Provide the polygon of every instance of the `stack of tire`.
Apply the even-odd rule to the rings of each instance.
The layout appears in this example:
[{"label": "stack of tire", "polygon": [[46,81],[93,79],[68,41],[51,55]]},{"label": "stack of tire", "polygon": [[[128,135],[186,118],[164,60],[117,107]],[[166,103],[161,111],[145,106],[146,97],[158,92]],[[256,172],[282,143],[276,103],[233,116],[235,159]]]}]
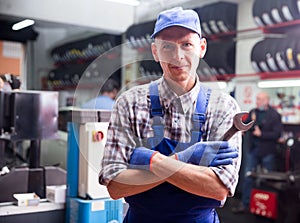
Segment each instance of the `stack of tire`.
[{"label": "stack of tire", "polygon": [[158,77],[162,75],[162,70],[159,63],[155,62],[151,53],[151,48],[150,48],[152,41],[151,37],[150,37],[153,32],[155,24],[155,21],[148,21],[150,22],[146,22],[132,25],[128,28],[125,34],[126,42],[127,46],[138,51],[140,54],[140,58],[141,60],[139,64],[139,74],[143,77],[150,79]]},{"label": "stack of tire", "polygon": [[[104,76],[106,77],[120,68],[121,58],[121,52],[118,47],[121,43],[121,35],[101,34],[67,43],[54,48],[51,52],[51,56],[54,61],[55,68],[48,73],[48,88],[56,88],[75,87],[79,82],[79,80],[83,78],[85,82],[94,84],[99,82],[99,78]],[[120,76],[120,70],[114,75]],[[92,67],[88,66],[93,62]],[[97,59],[100,55],[102,58]]]},{"label": "stack of tire", "polygon": [[112,49],[112,48],[121,44],[121,36],[119,35],[103,34],[98,35],[67,43],[62,45],[55,48],[51,51],[51,55],[54,61],[56,66],[60,66],[72,64],[77,64],[81,63],[89,62],[101,55],[105,55],[110,56],[106,53]]},{"label": "stack of tire", "polygon": [[254,4],[253,5],[252,12],[254,20],[257,26],[266,26],[273,25],[279,23],[292,21],[300,19],[300,0],[255,0]]},{"label": "stack of tire", "polygon": [[200,18],[202,30],[203,35],[207,37],[207,36],[230,32],[231,31],[236,31],[237,11],[237,5],[234,3],[222,2],[219,2],[215,3],[203,6],[204,7],[194,9],[198,14]]},{"label": "stack of tire", "polygon": [[159,77],[162,76],[163,71],[159,63],[154,61],[155,60],[145,60],[141,61],[139,69],[141,76],[148,77],[155,76]]},{"label": "stack of tire", "polygon": [[200,19],[202,31],[203,36],[207,38],[208,42],[207,45],[208,49],[204,58],[200,60],[200,63],[198,67],[197,72],[201,80],[215,80],[220,79],[221,76],[225,76],[227,74],[233,74],[235,71],[235,50],[236,46],[235,42],[230,39],[226,40],[221,38],[214,38],[221,34],[230,33],[236,31],[237,11],[237,4],[233,3],[225,2],[220,2],[206,5],[200,8],[193,9],[198,13]]},{"label": "stack of tire", "polygon": [[141,23],[139,24],[135,24],[129,27],[126,32],[125,35],[126,41],[129,47],[133,49],[145,49],[149,48],[152,41],[150,37],[153,32],[155,24],[155,21],[150,21],[148,22]]},{"label": "stack of tire", "polygon": [[79,64],[75,64],[71,66],[62,66],[52,70],[48,73],[48,83],[49,87],[54,88],[63,88],[65,87],[77,85],[83,73],[87,66],[87,64],[85,65]]},{"label": "stack of tire", "polygon": [[207,47],[208,49],[204,58],[200,60],[200,63],[198,68],[197,71],[200,76],[200,77],[212,79],[213,77],[217,76],[219,77],[226,76],[226,74],[234,74],[235,72],[235,59],[236,43],[233,41],[208,41]]},{"label": "stack of tire", "polygon": [[300,42],[298,38],[294,36],[290,36],[283,38],[266,38],[256,43],[252,49],[251,54],[251,62],[253,69],[257,72],[275,72],[295,70],[300,70]]}]

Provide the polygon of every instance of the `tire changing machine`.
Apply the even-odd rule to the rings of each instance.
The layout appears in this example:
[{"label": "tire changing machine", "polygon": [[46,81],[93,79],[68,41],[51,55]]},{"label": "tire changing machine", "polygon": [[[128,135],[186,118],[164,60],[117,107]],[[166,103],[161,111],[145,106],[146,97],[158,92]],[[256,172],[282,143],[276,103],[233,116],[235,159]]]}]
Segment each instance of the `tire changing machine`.
[{"label": "tire changing machine", "polygon": [[95,222],[116,223],[123,221],[123,202],[121,199],[112,201],[105,186],[99,184],[98,177],[105,144],[106,140],[108,124],[111,112],[107,110],[100,110],[74,109],[71,116],[72,120],[67,124],[68,130],[67,168],[67,188],[66,223],[91,223]]}]

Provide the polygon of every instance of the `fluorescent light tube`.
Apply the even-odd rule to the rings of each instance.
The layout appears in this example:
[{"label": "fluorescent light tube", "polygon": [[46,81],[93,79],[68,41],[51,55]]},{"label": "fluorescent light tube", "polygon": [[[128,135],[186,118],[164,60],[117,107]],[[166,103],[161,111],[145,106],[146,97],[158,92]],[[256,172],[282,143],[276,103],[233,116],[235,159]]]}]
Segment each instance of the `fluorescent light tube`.
[{"label": "fluorescent light tube", "polygon": [[258,87],[261,88],[269,88],[286,87],[300,87],[300,79],[291,79],[289,80],[276,80],[270,81],[272,80],[266,81],[262,81],[258,82]]},{"label": "fluorescent light tube", "polygon": [[13,25],[12,28],[14,30],[19,30],[32,25],[35,23],[34,20],[28,19],[26,19]]},{"label": "fluorescent light tube", "polygon": [[118,3],[123,4],[134,6],[138,6],[140,3],[140,1],[136,0],[106,0],[106,1]]}]

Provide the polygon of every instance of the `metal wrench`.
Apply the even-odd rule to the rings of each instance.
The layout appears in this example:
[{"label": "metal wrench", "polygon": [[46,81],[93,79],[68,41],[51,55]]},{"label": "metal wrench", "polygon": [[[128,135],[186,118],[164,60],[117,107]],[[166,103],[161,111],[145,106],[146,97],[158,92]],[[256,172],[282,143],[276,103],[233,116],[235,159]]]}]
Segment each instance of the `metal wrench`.
[{"label": "metal wrench", "polygon": [[254,120],[246,124],[244,123],[243,122],[241,118],[245,115],[249,113],[245,111],[235,114],[233,120],[233,124],[231,128],[227,130],[227,131],[224,135],[224,137],[220,140],[227,141],[237,132],[240,131],[246,131],[250,129],[253,125],[254,124]]}]

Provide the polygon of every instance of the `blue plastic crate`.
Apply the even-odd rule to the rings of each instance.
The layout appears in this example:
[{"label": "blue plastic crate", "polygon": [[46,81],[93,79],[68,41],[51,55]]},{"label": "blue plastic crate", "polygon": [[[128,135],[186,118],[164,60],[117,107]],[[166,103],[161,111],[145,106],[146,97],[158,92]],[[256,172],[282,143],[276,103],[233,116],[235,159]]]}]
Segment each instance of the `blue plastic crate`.
[{"label": "blue plastic crate", "polygon": [[97,222],[102,223],[121,223],[123,220],[123,205],[122,200],[103,199],[85,200],[78,198],[67,198],[66,223],[93,223]]}]

